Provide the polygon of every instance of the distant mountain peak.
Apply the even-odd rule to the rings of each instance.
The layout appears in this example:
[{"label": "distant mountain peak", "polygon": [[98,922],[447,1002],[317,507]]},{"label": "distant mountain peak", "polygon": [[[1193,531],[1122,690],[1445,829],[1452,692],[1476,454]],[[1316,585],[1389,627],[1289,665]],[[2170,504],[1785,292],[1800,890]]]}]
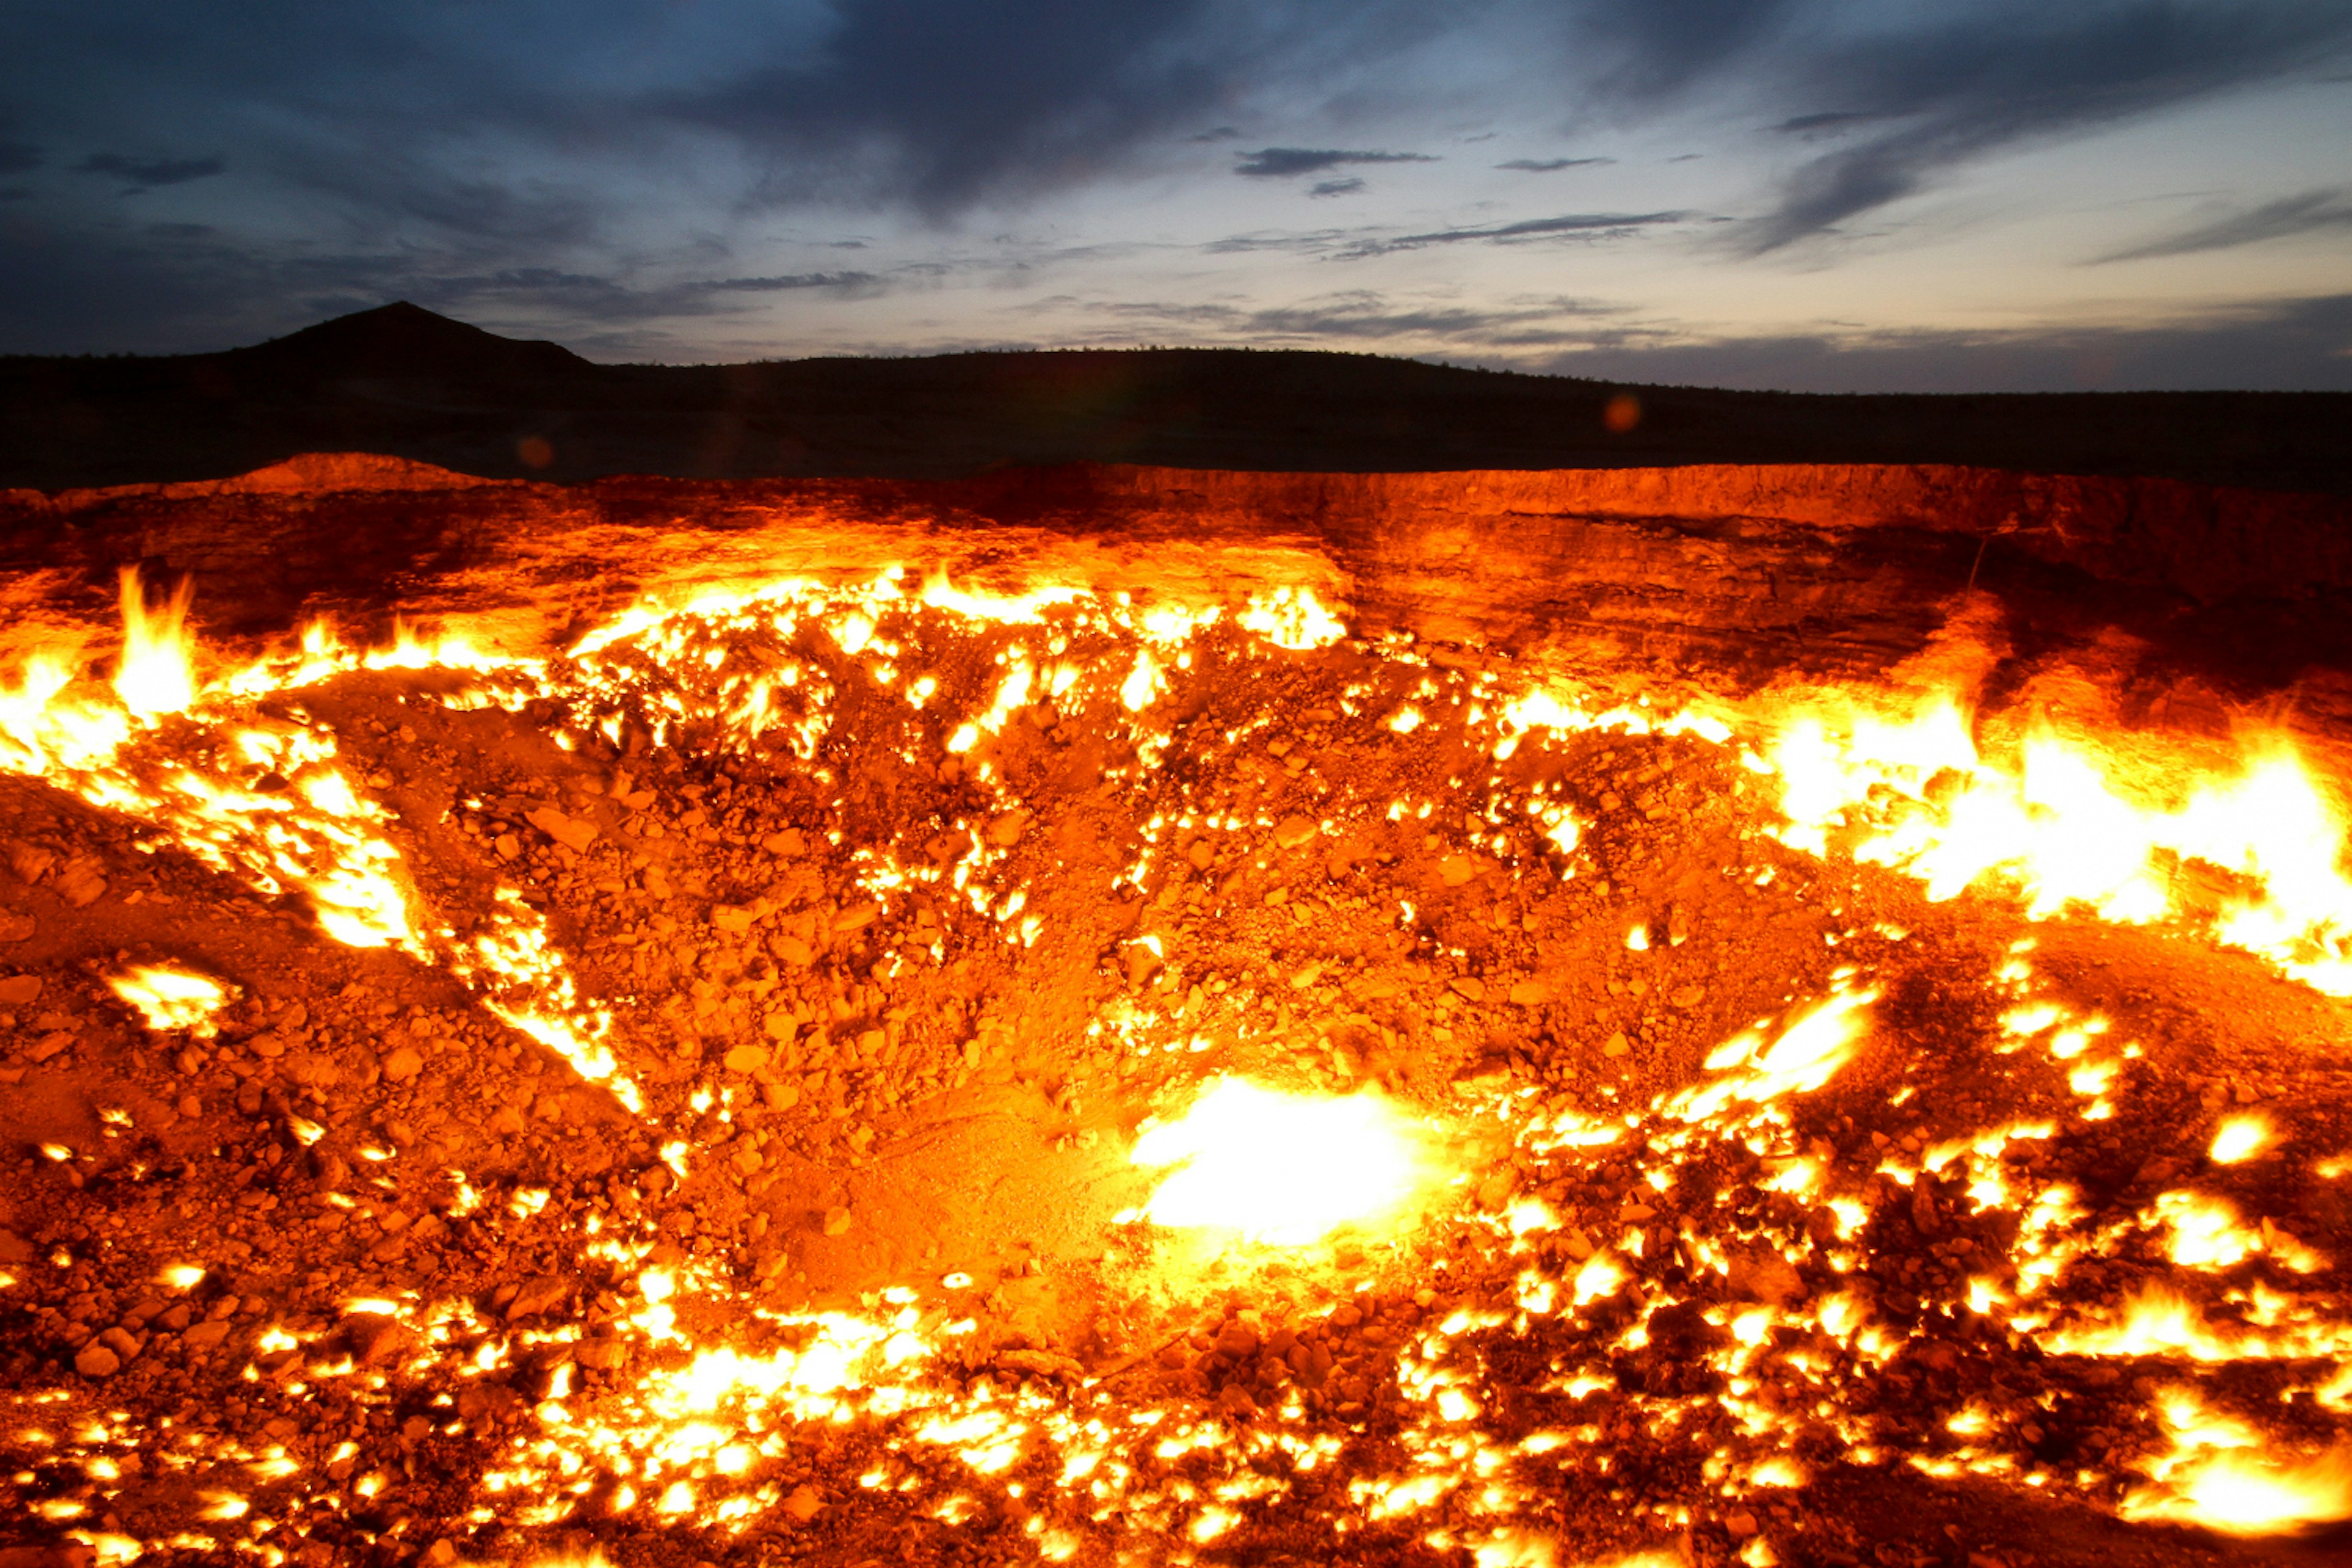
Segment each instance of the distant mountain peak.
[{"label": "distant mountain peak", "polygon": [[592,363],[552,342],[509,339],[401,300],[332,319],[257,345],[230,352],[230,357],[267,365],[274,371],[327,377],[537,377],[571,375],[593,368]]}]

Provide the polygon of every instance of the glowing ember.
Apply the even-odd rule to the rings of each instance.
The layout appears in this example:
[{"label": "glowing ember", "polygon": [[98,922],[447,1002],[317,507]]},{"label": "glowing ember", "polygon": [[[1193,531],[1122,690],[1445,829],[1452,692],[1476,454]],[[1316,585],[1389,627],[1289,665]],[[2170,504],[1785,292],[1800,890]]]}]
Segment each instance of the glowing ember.
[{"label": "glowing ember", "polygon": [[1160,1184],[1143,1212],[1152,1222],[1171,1227],[1233,1230],[1255,1242],[1286,1247],[1312,1244],[1342,1226],[1392,1216],[1429,1179],[1426,1135],[1415,1122],[1385,1099],[1370,1092],[1321,1099],[1281,1093],[1242,1080],[1226,1079],[1204,1091],[1181,1118],[1146,1131],[1131,1152],[1134,1163],[1149,1167],[1177,1166]]}]

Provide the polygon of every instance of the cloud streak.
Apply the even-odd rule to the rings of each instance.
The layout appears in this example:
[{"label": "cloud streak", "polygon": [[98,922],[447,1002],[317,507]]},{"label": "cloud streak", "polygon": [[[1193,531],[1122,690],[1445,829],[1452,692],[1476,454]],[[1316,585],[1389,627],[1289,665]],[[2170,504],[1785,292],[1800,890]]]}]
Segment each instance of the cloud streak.
[{"label": "cloud streak", "polygon": [[2197,5],[2173,0],[2083,0],[2063,7],[1998,5],[1906,31],[1872,34],[1813,51],[1805,73],[1822,97],[1834,91],[1865,108],[1785,120],[1780,129],[1801,131],[1885,119],[1892,126],[1796,170],[1769,210],[1742,226],[1734,242],[1740,252],[1753,257],[1811,239],[1927,188],[1943,174],[2003,148],[2087,132],[2315,67],[2352,47],[2352,12],[2330,0],[2225,0]]},{"label": "cloud streak", "polygon": [[2307,235],[2352,228],[2352,193],[2338,189],[2306,192],[2095,258],[2099,264],[2178,256],[2232,248]]},{"label": "cloud streak", "polygon": [[153,188],[181,184],[223,174],[226,168],[226,161],[218,155],[194,158],[141,158],[109,153],[91,153],[74,166],[74,172],[111,177],[122,182],[128,195]]},{"label": "cloud streak", "polygon": [[1437,162],[1432,155],[1382,151],[1348,151],[1271,147],[1238,155],[1234,173],[1245,177],[1293,177],[1319,173],[1339,166]]},{"label": "cloud streak", "polygon": [[1578,214],[1522,220],[1495,225],[1458,227],[1360,240],[1334,253],[1341,259],[1358,259],[1439,246],[1475,243],[1507,245],[1545,241],[1604,242],[1629,238],[1645,229],[1685,223],[1698,216],[1683,210],[1635,214],[1619,213]]}]

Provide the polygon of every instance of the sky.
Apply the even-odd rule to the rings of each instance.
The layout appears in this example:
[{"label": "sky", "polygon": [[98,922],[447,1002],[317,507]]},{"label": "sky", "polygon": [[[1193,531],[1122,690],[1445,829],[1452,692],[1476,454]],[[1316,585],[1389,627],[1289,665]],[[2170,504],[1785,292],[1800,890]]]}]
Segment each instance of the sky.
[{"label": "sky", "polygon": [[0,353],[182,353],[232,347],[401,298],[508,335],[553,339],[595,360],[679,363],[1018,347],[1203,345],[1328,349],[1613,379],[1833,392],[2352,387],[2352,5],[2344,0],[13,0],[0,10]]}]

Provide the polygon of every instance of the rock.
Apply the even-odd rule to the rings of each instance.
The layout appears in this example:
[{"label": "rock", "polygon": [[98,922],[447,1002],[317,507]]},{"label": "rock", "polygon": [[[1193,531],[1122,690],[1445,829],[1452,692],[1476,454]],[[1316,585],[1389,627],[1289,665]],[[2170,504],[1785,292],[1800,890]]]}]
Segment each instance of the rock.
[{"label": "rock", "polygon": [[1611,1058],[1622,1058],[1628,1054],[1630,1047],[1625,1035],[1621,1030],[1612,1034],[1604,1043],[1602,1049],[1604,1056]]},{"label": "rock", "polygon": [[421,1071],[424,1058],[414,1047],[400,1046],[383,1057],[380,1064],[383,1079],[396,1084],[404,1084],[415,1079]]},{"label": "rock", "polygon": [[845,1206],[835,1206],[824,1211],[822,1221],[822,1233],[828,1237],[837,1237],[846,1234],[851,1227],[852,1218],[849,1209]]},{"label": "rock", "polygon": [[457,1552],[452,1542],[446,1538],[434,1540],[418,1559],[428,1568],[447,1568],[457,1561]]},{"label": "rock", "polygon": [[1255,1353],[1261,1342],[1259,1333],[1248,1324],[1236,1320],[1223,1325],[1215,1341],[1215,1350],[1237,1362],[1245,1360]]},{"label": "rock", "polygon": [[1314,820],[1304,816],[1293,815],[1283,819],[1274,829],[1274,837],[1277,846],[1284,850],[1296,849],[1314,839],[1320,832],[1319,825]]},{"label": "rock", "polygon": [[1735,1252],[1730,1261],[1728,1285],[1735,1294],[1778,1307],[1786,1307],[1804,1299],[1807,1293],[1801,1277],[1782,1255],[1769,1247],[1759,1246],[1743,1252]]},{"label": "rock", "polygon": [[1552,999],[1551,990],[1544,983],[1535,980],[1522,980],[1513,984],[1508,993],[1508,1001],[1514,1005],[1523,1006],[1535,1006],[1549,1004]]},{"label": "rock", "polygon": [[756,911],[751,909],[721,904],[712,906],[708,919],[712,927],[727,934],[740,935],[749,931],[756,919]]},{"label": "rock", "polygon": [[1082,1381],[1086,1375],[1084,1366],[1073,1358],[1049,1351],[1013,1349],[999,1352],[992,1361],[999,1368],[1031,1376],[1050,1376],[1074,1384]]},{"label": "rock", "polygon": [[0,913],[0,942],[16,942],[28,940],[37,931],[37,918],[29,914]]},{"label": "rock", "polygon": [[103,873],[104,862],[94,856],[83,855],[71,859],[58,873],[54,886],[57,892],[72,907],[82,908],[93,902],[106,892],[108,884]]},{"label": "rock", "polygon": [[791,934],[779,933],[771,937],[769,944],[771,952],[780,960],[799,968],[809,968],[814,962],[814,952],[808,942]]},{"label": "rock", "polygon": [[114,1351],[100,1343],[93,1343],[80,1352],[75,1361],[76,1370],[86,1378],[101,1379],[110,1377],[120,1370],[121,1361]]},{"label": "rock", "polygon": [[997,847],[1008,848],[1018,843],[1027,826],[1028,814],[1019,809],[999,815],[989,823],[986,830],[989,840]]},{"label": "rock", "polygon": [[628,1360],[629,1347],[627,1341],[616,1339],[592,1339],[580,1342],[575,1348],[574,1358],[582,1366],[593,1370],[609,1371],[620,1369]]},{"label": "rock", "polygon": [[360,1366],[381,1366],[396,1361],[413,1342],[415,1336],[394,1318],[383,1313],[355,1312],[344,1318],[338,1331],[340,1340]]},{"label": "rock", "polygon": [[1470,976],[1458,976],[1450,981],[1450,988],[1456,994],[1473,1002],[1482,1002],[1485,998],[1485,987],[1482,980]]},{"label": "rock", "polygon": [[510,862],[520,858],[522,852],[521,843],[518,836],[510,832],[499,835],[493,841],[494,851],[502,859]]},{"label": "rock", "polygon": [[804,1483],[796,1487],[783,1500],[781,1506],[783,1511],[796,1522],[805,1524],[819,1514],[824,1506],[822,1500],[811,1487]]},{"label": "rock", "polygon": [[837,933],[859,931],[872,924],[882,913],[880,904],[870,900],[846,907],[837,912],[830,921],[830,928]]},{"label": "rock", "polygon": [[1754,1515],[1746,1509],[1733,1510],[1724,1521],[1726,1530],[1736,1539],[1743,1541],[1758,1534],[1759,1526]]},{"label": "rock", "polygon": [[1215,848],[1212,841],[1204,837],[1193,840],[1186,852],[1186,858],[1196,869],[1205,871],[1213,864],[1215,858]]},{"label": "rock", "polygon": [[506,1321],[510,1323],[544,1313],[561,1305],[571,1295],[572,1286],[570,1279],[561,1276],[549,1274],[534,1277],[522,1284],[506,1309]]},{"label": "rock", "polygon": [[740,1045],[730,1049],[725,1055],[724,1064],[730,1070],[748,1075],[766,1067],[771,1059],[771,1053],[767,1048],[754,1045]]},{"label": "rock", "polygon": [[1289,983],[1294,989],[1301,989],[1313,984],[1320,978],[1323,969],[1323,964],[1319,961],[1310,963],[1303,966],[1290,976]]},{"label": "rock", "polygon": [[1465,885],[1478,876],[1478,867],[1471,858],[1460,855],[1446,856],[1439,862],[1438,869],[1444,885],[1450,888]]},{"label": "rock", "polygon": [[45,1062],[74,1044],[75,1037],[71,1031],[59,1030],[47,1034],[26,1048],[26,1056],[35,1063]]},{"label": "rock", "polygon": [[771,856],[779,858],[800,857],[806,853],[805,839],[797,828],[765,834],[761,840],[761,848]]},{"label": "rock", "polygon": [[14,1231],[0,1229],[0,1264],[22,1264],[31,1262],[37,1254],[34,1245]]},{"label": "rock", "polygon": [[210,1350],[216,1347],[225,1340],[232,1325],[226,1318],[191,1324],[182,1335],[183,1345],[192,1351]]},{"label": "rock", "polygon": [[42,977],[35,974],[18,974],[0,981],[0,1005],[28,1005],[37,998],[43,984]]},{"label": "rock", "polygon": [[1687,1009],[1695,1007],[1704,1001],[1706,994],[1705,986],[1694,984],[1677,988],[1669,997],[1670,1004],[1679,1009]]},{"label": "rock", "polygon": [[792,1110],[800,1102],[802,1092],[798,1085],[769,1083],[762,1086],[762,1094],[770,1109],[780,1111]]},{"label": "rock", "polygon": [[540,807],[527,814],[526,820],[552,839],[577,852],[584,852],[598,837],[598,830],[593,824],[570,817],[552,807]]},{"label": "rock", "polygon": [[1915,1226],[1921,1236],[1933,1237],[1940,1230],[1940,1221],[1933,1192],[1927,1181],[1923,1177],[1916,1182],[1912,1194],[1911,1212]]}]

